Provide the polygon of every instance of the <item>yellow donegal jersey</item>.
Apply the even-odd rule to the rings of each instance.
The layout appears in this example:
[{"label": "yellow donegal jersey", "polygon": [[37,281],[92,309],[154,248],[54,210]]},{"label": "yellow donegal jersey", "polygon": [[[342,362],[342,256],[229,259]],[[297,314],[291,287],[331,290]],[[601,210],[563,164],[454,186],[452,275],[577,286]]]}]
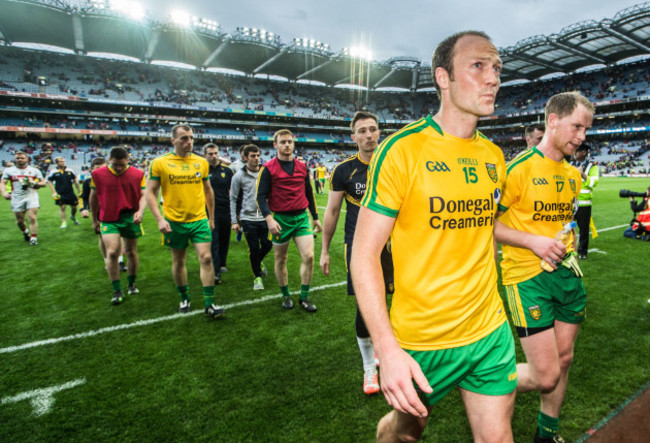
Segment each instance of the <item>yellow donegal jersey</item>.
[{"label": "yellow donegal jersey", "polygon": [[[581,177],[579,172],[565,161],[557,162],[546,157],[534,147],[524,151],[515,157],[507,166],[506,188],[499,205],[500,211],[507,211],[502,220],[506,225],[518,230],[546,236],[553,238],[563,225],[572,220],[577,207],[577,200],[581,185]],[[503,283],[507,285],[515,284],[529,279],[544,271],[540,267],[540,259],[529,250],[510,246],[503,246],[503,260],[501,264]],[[567,251],[573,251],[573,235],[567,241]]]},{"label": "yellow donegal jersey", "polygon": [[149,180],[160,180],[163,199],[163,215],[169,220],[184,223],[188,223],[207,218],[205,207],[205,196],[202,182],[209,179],[209,165],[206,159],[195,154],[191,154],[187,157],[180,157],[171,152],[153,160],[150,169]]},{"label": "yellow donegal jersey", "polygon": [[410,350],[430,350],[454,348],[472,343],[490,334],[506,321],[506,315],[497,290],[497,273],[494,259],[493,230],[497,206],[505,181],[505,164],[502,151],[477,131],[472,139],[460,139],[443,132],[432,117],[428,116],[407,126],[386,139],[376,151],[369,166],[367,191],[362,201],[363,206],[396,219],[391,237],[395,277],[395,288],[390,315],[393,330],[401,347]]}]

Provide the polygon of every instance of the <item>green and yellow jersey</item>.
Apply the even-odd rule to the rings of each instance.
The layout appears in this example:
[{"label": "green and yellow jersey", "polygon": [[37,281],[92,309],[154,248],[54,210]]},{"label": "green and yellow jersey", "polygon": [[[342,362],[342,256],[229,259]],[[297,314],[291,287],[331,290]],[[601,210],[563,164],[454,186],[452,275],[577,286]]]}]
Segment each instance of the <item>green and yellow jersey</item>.
[{"label": "green and yellow jersey", "polygon": [[[563,227],[568,222],[572,220],[577,209],[577,201],[581,186],[581,177],[579,172],[564,160],[557,162],[546,157],[534,146],[517,155],[507,166],[506,188],[499,205],[499,211],[507,211],[501,219],[506,225],[517,230],[528,232],[553,238]],[[540,260],[534,253],[527,249],[503,245],[503,260],[501,264],[503,285],[511,285],[525,281],[543,272],[540,266]],[[566,242],[567,252],[573,251],[573,234]]]},{"label": "green and yellow jersey", "polygon": [[505,181],[506,169],[502,151],[477,131],[471,139],[462,139],[446,134],[429,116],[411,124],[384,140],[373,156],[369,169],[367,190],[361,204],[376,212],[396,218],[391,236],[395,278],[395,289],[390,316],[393,330],[401,348],[417,351],[454,348],[472,343],[490,334],[507,320],[497,289],[497,273],[494,259],[493,230],[497,207]]},{"label": "green and yellow jersey", "polygon": [[203,181],[209,180],[209,165],[206,159],[193,153],[186,157],[179,157],[172,152],[161,156],[153,160],[150,167],[149,179],[160,181],[163,199],[163,215],[169,220],[182,223],[188,223],[207,218],[205,207],[205,196],[203,188]]}]

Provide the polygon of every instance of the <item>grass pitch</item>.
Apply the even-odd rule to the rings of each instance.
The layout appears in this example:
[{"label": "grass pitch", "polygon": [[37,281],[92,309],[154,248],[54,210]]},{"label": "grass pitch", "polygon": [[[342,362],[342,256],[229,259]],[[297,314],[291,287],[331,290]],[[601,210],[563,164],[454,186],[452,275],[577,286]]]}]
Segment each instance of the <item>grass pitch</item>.
[{"label": "grass pitch", "polygon": [[[265,277],[265,291],[254,291],[245,241],[231,243],[227,272],[217,290],[217,302],[229,306],[226,320],[216,322],[201,315],[177,316],[178,297],[171,278],[169,252],[161,245],[155,222],[147,211],[144,224],[146,235],[139,241],[140,269],[137,282],[141,292],[118,306],[110,306],[111,290],[88,218],[81,225],[59,230],[58,212],[46,190],[41,193],[39,247],[29,247],[15,227],[8,200],[0,202],[1,299],[0,334],[0,441],[333,441],[342,442],[373,441],[377,420],[390,409],[381,395],[367,398],[361,391],[362,369],[354,331],[354,298],[346,296],[342,238],[343,218],[331,247],[332,274],[328,279],[315,267],[312,298],[319,310],[313,315],[298,308],[283,312],[274,276]],[[589,260],[581,262],[588,294],[588,317],[578,337],[566,400],[561,417],[561,433],[570,441],[578,438],[650,380],[650,331],[647,274],[649,244],[622,238],[624,228],[604,229],[627,224],[632,216],[627,199],[618,198],[618,189],[645,190],[649,180],[603,178],[596,189],[593,216],[600,235],[590,242]],[[471,434],[458,393],[454,391],[435,407],[423,441],[472,441]],[[536,421],[539,395],[533,393],[518,395],[513,421],[515,441],[531,441]],[[191,249],[188,253],[188,275],[195,311],[202,308],[197,258]],[[299,290],[297,249],[291,245],[289,265],[290,289]],[[327,196],[316,195],[321,216]],[[320,253],[320,235],[316,242],[316,264]],[[264,262],[272,269],[272,252]],[[524,360],[517,340],[518,360]]]}]

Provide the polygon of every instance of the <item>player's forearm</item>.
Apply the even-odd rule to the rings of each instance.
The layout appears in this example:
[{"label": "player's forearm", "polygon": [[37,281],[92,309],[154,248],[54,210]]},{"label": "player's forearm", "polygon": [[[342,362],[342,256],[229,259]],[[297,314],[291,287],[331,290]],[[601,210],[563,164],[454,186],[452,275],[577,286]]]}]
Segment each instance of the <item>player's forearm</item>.
[{"label": "player's forearm", "polygon": [[357,301],[376,351],[378,355],[383,355],[399,347],[390,323],[386,304],[385,289],[379,255],[375,254],[371,256],[364,252],[355,252],[356,244],[352,251],[351,269]]},{"label": "player's forearm", "polygon": [[518,247],[522,248],[531,249],[532,243],[536,235],[521,231],[516,230],[507,226],[498,220],[495,220],[494,233],[494,237],[498,243],[505,245]]},{"label": "player's forearm", "polygon": [[324,217],[323,221],[322,244],[322,252],[329,253],[329,248],[334,234],[336,230],[337,223],[339,215],[329,208],[327,208]]},{"label": "player's forearm", "polygon": [[99,209],[98,200],[95,190],[91,190],[89,197],[89,204],[92,216],[93,221],[97,221],[98,219],[98,213]]},{"label": "player's forearm", "polygon": [[149,209],[155,218],[156,222],[160,222],[163,218],[158,206],[157,199],[157,195],[150,190],[147,190],[145,194],[146,196],[146,202]]}]

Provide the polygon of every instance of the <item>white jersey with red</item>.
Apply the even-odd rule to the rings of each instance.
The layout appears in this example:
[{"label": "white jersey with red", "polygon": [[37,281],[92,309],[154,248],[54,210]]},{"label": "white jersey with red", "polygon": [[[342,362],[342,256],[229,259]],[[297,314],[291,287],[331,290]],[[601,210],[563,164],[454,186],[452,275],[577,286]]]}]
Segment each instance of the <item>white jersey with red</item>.
[{"label": "white jersey with red", "polygon": [[15,166],[4,168],[2,175],[2,179],[11,182],[12,188],[12,200],[21,200],[27,197],[33,197],[38,198],[38,193],[36,189],[34,189],[33,184],[44,179],[41,171],[31,166],[26,166],[23,170]]}]

